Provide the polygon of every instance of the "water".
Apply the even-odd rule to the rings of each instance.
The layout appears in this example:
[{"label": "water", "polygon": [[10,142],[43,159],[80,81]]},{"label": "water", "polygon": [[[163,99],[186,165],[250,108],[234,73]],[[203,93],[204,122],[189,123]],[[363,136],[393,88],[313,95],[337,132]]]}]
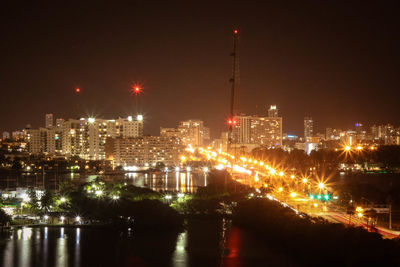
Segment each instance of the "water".
[{"label": "water", "polygon": [[174,266],[178,267],[193,266],[233,266],[238,267],[276,265],[281,266],[294,265],[286,255],[272,252],[270,248],[251,234],[239,228],[230,226],[229,221],[221,220],[204,220],[192,219],[188,221],[186,230],[180,233],[138,233],[134,231],[119,232],[114,230],[97,228],[75,228],[53,227],[24,228],[12,231],[11,237],[0,240],[0,261],[2,266],[99,266]]},{"label": "water", "polygon": [[130,173],[115,175],[94,175],[74,173],[65,173],[59,174],[55,173],[19,174],[0,174],[0,189],[14,189],[18,187],[43,187],[43,183],[47,189],[57,190],[60,184],[67,181],[71,181],[80,183],[89,182],[97,178],[100,178],[112,182],[121,182],[134,185],[140,187],[146,187],[156,191],[164,190],[169,191],[177,191],[191,193],[195,192],[198,187],[205,186],[207,185],[207,175],[201,172],[170,172],[166,173]]}]

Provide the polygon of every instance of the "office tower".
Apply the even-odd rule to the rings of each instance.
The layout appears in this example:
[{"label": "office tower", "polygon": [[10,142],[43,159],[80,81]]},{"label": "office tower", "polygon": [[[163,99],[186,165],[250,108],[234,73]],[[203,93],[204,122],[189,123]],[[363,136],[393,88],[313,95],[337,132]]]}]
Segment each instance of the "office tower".
[{"label": "office tower", "polygon": [[312,141],[313,133],[313,119],[310,117],[305,117],[304,120],[304,141],[306,142],[310,142]]}]

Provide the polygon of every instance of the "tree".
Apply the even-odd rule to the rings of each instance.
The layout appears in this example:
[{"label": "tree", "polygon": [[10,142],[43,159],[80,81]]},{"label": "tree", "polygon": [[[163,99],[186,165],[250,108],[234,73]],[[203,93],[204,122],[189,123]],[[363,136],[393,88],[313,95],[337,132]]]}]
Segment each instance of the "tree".
[{"label": "tree", "polygon": [[29,188],[27,192],[27,194],[30,200],[29,201],[30,208],[32,212],[36,213],[39,209],[39,205],[38,200],[36,193],[36,192],[33,188]]},{"label": "tree", "polygon": [[8,222],[11,222],[11,216],[8,215],[8,213],[7,215],[3,209],[0,209],[0,225],[4,225]]},{"label": "tree", "polygon": [[54,194],[49,190],[45,190],[45,191],[41,199],[41,207],[42,211],[46,212],[50,211],[52,205],[53,207],[54,205]]}]

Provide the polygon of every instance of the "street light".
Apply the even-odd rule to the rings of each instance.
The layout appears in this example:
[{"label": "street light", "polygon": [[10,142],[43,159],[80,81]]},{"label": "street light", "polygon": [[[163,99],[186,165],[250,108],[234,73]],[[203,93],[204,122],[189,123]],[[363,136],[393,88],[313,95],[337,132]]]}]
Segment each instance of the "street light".
[{"label": "street light", "polygon": [[325,188],[325,184],[321,182],[319,183],[318,184],[318,188],[320,189],[324,189]]},{"label": "street light", "polygon": [[96,189],[95,194],[97,197],[101,197],[103,193],[103,191],[101,190],[97,190]]}]

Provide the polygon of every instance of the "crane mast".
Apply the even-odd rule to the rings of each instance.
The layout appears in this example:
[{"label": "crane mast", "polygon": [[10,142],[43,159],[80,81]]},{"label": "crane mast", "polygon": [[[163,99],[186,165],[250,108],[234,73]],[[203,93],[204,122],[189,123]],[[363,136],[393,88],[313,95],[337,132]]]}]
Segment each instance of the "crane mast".
[{"label": "crane mast", "polygon": [[237,85],[238,67],[238,55],[239,57],[238,49],[239,33],[238,29],[234,29],[233,34],[233,52],[231,53],[232,59],[232,76],[230,80],[231,84],[230,106],[230,110],[228,122],[229,129],[228,130],[228,135],[227,152],[229,153],[231,149],[232,144],[234,143],[233,132],[233,128],[237,123],[234,117],[235,90]]}]

